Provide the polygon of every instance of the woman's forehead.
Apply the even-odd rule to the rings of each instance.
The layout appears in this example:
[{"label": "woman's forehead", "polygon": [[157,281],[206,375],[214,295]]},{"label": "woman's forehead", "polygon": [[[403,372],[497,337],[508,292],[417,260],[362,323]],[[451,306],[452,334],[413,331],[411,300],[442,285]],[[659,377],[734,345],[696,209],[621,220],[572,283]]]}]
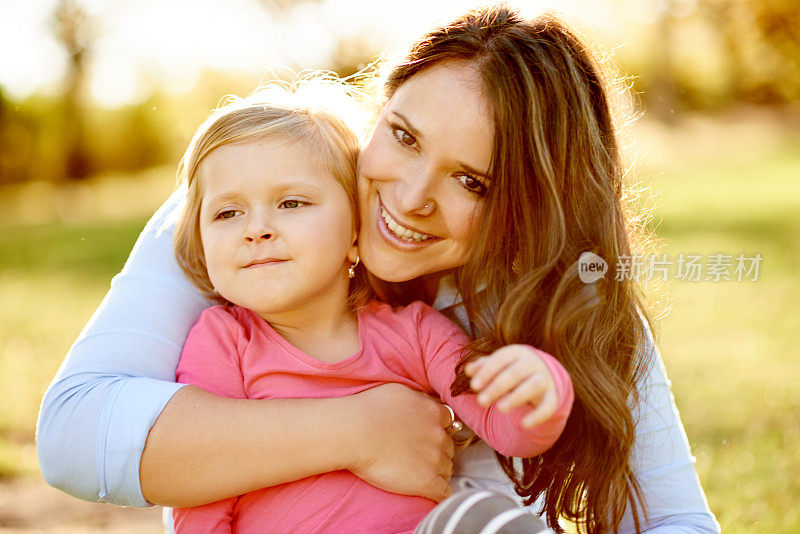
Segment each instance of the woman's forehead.
[{"label": "woman's forehead", "polygon": [[466,61],[448,61],[430,67],[414,75],[399,86],[388,102],[385,111],[387,118],[392,119],[400,118],[412,132],[423,147],[457,156],[471,167],[479,169],[482,174],[486,174],[491,160],[494,136],[494,126],[493,115],[478,71]]}]

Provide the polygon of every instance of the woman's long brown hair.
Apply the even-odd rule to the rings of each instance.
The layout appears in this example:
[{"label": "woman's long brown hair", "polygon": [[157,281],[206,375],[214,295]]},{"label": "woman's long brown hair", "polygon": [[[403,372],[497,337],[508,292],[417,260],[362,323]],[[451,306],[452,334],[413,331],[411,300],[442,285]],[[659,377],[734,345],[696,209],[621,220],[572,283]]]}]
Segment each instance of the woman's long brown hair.
[{"label": "woman's long brown hair", "polygon": [[[442,61],[468,61],[482,77],[483,90],[494,112],[495,136],[490,183],[472,256],[456,276],[475,338],[458,369],[452,392],[461,394],[469,389],[463,366],[466,361],[512,343],[532,344],[554,355],[570,373],[575,391],[575,402],[563,434],[553,447],[538,457],[518,460],[498,455],[499,462],[528,504],[543,494],[548,524],[558,529],[558,516],[576,522],[581,530],[592,533],[616,531],[627,509],[631,509],[638,532],[646,510],[629,458],[636,437],[631,407],[638,402],[637,386],[648,364],[640,350],[649,321],[635,282],[615,276],[618,257],[632,255],[632,227],[623,207],[623,174],[607,81],[587,47],[561,22],[550,15],[527,21],[503,6],[474,11],[418,40],[405,61],[394,69],[385,84],[389,97],[409,77]],[[605,277],[591,284],[580,281],[578,261],[582,252],[592,252],[609,262]]]}]

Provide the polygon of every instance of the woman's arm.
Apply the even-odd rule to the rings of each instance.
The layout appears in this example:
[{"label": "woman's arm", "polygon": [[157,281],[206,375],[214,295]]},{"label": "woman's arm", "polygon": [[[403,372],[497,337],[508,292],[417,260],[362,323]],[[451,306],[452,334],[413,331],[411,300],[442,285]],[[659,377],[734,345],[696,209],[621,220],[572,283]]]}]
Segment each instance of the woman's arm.
[{"label": "woman's arm", "polygon": [[[51,485],[82,499],[132,506],[146,506],[149,501],[178,506],[197,505],[272,484],[347,466],[357,475],[385,489],[441,500],[450,493],[439,473],[449,472],[448,444],[438,439],[445,410],[420,394],[395,385],[382,386],[348,399],[265,401],[226,399],[197,388],[174,383],[174,375],[180,352],[189,329],[208,303],[183,276],[172,254],[172,227],[184,193],[176,192],[147,224],[121,273],[115,277],[107,296],[74,344],[44,397],[37,428],[37,450],[43,475]],[[222,458],[237,459],[223,465]]]},{"label": "woman's arm", "polygon": [[222,398],[192,386],[182,389],[166,407],[151,431],[142,460],[142,489],[150,502],[172,506],[195,506],[258,489],[338,469],[348,469],[360,478],[384,490],[402,494],[420,495],[439,502],[451,494],[447,481],[452,468],[453,446],[442,429],[449,417],[438,401],[398,384],[385,384],[354,396],[328,399],[293,399],[247,400]]},{"label": "woman's arm", "polygon": [[178,534],[193,533],[216,534],[232,534],[234,515],[238,497],[233,497],[201,506],[188,508],[173,508],[171,512],[173,523],[173,533]]},{"label": "woman's arm", "polygon": [[149,429],[163,408],[181,386],[174,383],[175,366],[186,334],[203,309],[209,305],[182,275],[172,253],[172,222],[184,196],[183,191],[174,193],[146,225],[122,271],[113,279],[108,293],[73,345],[45,395],[40,412],[37,431],[37,450],[43,475],[51,485],[82,499],[132,506],[147,505],[139,489],[139,461]]},{"label": "woman's arm", "polygon": [[[694,462],[673,396],[663,363],[650,330],[641,349],[650,366],[644,382],[640,387],[640,400],[634,411],[636,425],[636,438],[631,456],[632,464],[642,490],[647,509],[648,519],[644,531],[650,534],[662,534],[682,532],[691,533],[717,533],[721,529],[709,508],[694,466]],[[627,513],[621,525],[621,532],[625,534],[635,532],[631,514]]]}]

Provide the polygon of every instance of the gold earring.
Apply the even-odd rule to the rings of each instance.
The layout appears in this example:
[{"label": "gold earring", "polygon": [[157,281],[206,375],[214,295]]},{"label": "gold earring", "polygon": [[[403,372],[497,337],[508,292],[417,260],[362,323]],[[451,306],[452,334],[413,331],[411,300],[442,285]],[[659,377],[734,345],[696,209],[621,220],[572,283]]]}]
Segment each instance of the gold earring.
[{"label": "gold earring", "polygon": [[355,262],[349,267],[348,272],[348,277],[351,279],[355,277],[355,269],[358,264],[359,264],[360,258],[357,254],[357,258]]}]

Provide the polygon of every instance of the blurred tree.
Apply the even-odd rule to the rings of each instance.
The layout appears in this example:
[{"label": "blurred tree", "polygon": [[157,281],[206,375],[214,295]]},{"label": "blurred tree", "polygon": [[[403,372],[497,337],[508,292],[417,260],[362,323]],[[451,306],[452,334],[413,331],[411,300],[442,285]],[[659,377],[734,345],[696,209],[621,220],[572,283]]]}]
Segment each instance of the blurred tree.
[{"label": "blurred tree", "polygon": [[0,184],[12,183],[24,181],[30,178],[30,172],[35,160],[39,126],[33,116],[20,110],[20,105],[7,99],[0,86]]},{"label": "blurred tree", "polygon": [[69,179],[84,179],[92,172],[90,159],[85,144],[85,132],[81,107],[82,91],[86,76],[86,59],[91,41],[90,20],[85,10],[74,0],[59,0],[54,14],[54,26],[56,37],[63,46],[68,56],[68,60],[63,99],[63,121],[64,175]]},{"label": "blurred tree", "polygon": [[173,125],[158,122],[158,94],[154,93],[144,102],[112,109],[93,108],[85,115],[87,150],[94,168],[99,172],[132,172],[169,162],[167,144],[167,129]]},{"label": "blurred tree", "polygon": [[650,27],[650,41],[638,58],[634,57],[627,65],[637,91],[641,93],[649,114],[662,120],[670,121],[678,109],[717,110],[740,104],[749,104],[779,107],[800,105],[800,0],[658,0]]},{"label": "blurred tree", "polygon": [[656,20],[655,37],[660,46],[653,47],[652,66],[651,78],[649,82],[649,108],[652,114],[665,122],[669,122],[675,117],[674,113],[679,99],[673,58],[675,45],[674,37],[676,20],[674,15],[673,0],[661,0]]},{"label": "blurred tree", "polygon": [[[728,40],[733,62],[738,64],[734,67],[739,75],[734,78],[734,89],[738,98],[748,101],[767,104],[776,104],[800,99],[800,0],[772,0],[768,2],[738,2],[727,5],[726,14],[729,34]],[[749,44],[735,33],[737,27],[734,18],[738,16],[754,29],[757,41],[756,46],[748,50],[743,48]],[[704,0],[704,5],[710,1]]]}]

